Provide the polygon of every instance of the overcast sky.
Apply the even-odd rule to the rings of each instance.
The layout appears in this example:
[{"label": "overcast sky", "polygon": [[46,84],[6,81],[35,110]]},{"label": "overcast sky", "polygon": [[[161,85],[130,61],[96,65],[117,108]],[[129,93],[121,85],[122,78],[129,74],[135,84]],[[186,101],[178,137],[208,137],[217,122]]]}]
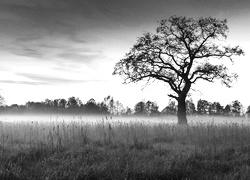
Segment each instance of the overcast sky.
[{"label": "overcast sky", "polygon": [[223,105],[237,99],[241,101],[245,107],[250,105],[250,95],[248,98],[250,87],[249,83],[250,51],[250,2],[246,0],[132,0],[6,0],[0,0],[0,86],[0,93],[6,100],[6,104],[23,104],[28,101],[42,101],[46,98],[52,99],[59,98],[67,98],[71,96],[79,97],[84,103],[91,98],[102,101],[104,97],[111,95],[125,105],[133,107],[135,103],[143,99],[157,101],[161,109],[167,105],[169,99],[167,95],[170,91],[167,85],[160,83],[155,83],[143,89],[145,83],[123,85],[120,77],[112,75],[114,66],[130,49],[138,37],[146,31],[154,32],[157,26],[157,21],[168,18],[173,15],[192,17],[206,17],[210,16],[228,20],[229,30],[228,42],[233,45],[240,45],[245,51],[245,57],[234,57],[235,63],[230,69],[239,74],[239,79],[230,90],[219,83],[198,83],[194,88],[200,91],[192,91],[193,100],[204,99],[211,101],[219,101]]}]

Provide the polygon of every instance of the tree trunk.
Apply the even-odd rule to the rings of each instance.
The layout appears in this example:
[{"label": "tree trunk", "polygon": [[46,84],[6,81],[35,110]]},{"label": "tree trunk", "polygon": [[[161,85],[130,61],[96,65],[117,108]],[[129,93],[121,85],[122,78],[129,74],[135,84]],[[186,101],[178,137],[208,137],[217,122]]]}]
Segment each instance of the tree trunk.
[{"label": "tree trunk", "polygon": [[182,96],[184,95],[180,96],[179,95],[178,102],[178,107],[177,114],[178,120],[178,124],[185,125],[187,124],[186,109],[186,102],[185,104],[186,99],[186,95]]}]

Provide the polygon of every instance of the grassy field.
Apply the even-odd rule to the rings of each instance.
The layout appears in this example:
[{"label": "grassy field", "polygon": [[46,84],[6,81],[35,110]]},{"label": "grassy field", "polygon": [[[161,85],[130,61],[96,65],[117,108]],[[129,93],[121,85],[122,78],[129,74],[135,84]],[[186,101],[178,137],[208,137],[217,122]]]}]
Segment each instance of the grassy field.
[{"label": "grassy field", "polygon": [[112,117],[52,116],[43,116],[39,117],[31,116],[20,116],[16,117],[2,116],[0,124],[0,179],[97,179],[215,179],[250,179],[250,131],[249,120],[244,118],[195,117],[189,117],[190,124],[187,126],[177,126],[175,117],[147,118],[130,117],[132,118]]}]

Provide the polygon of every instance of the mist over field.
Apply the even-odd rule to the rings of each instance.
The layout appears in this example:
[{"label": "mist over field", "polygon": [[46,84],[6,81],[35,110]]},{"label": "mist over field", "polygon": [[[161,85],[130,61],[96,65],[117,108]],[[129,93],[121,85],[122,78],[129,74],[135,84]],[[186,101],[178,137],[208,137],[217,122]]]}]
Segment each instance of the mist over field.
[{"label": "mist over field", "polygon": [[[3,122],[14,123],[29,123],[33,122],[40,123],[73,123],[71,122],[80,123],[84,123],[95,124],[104,122],[107,123],[142,123],[147,125],[154,124],[174,124],[178,123],[176,115],[163,115],[154,117],[142,116],[138,115],[130,116],[104,115],[83,115],[61,114],[35,114],[18,114],[12,115],[10,114],[0,115],[0,122],[5,123]],[[219,125],[224,123],[228,124],[235,123],[244,125],[248,125],[250,122],[250,117],[227,117],[219,116],[197,115],[188,116],[189,125],[193,125],[198,123]]]}]

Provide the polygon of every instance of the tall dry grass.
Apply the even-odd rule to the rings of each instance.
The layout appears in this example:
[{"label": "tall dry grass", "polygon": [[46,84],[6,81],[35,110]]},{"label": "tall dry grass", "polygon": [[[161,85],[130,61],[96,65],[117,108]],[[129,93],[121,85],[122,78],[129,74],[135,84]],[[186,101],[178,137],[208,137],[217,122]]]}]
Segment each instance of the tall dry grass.
[{"label": "tall dry grass", "polygon": [[216,151],[221,147],[245,147],[245,145],[250,143],[250,126],[249,126],[241,120],[235,119],[235,122],[231,121],[226,122],[220,121],[216,122],[213,117],[210,121],[198,121],[192,120],[189,126],[180,126],[173,122],[163,122],[154,120],[150,122],[150,119],[143,119],[134,118],[129,121],[119,120],[119,118],[105,117],[99,117],[93,118],[93,121],[84,122],[84,117],[80,116],[70,121],[59,121],[56,119],[49,122],[26,121],[20,122],[0,122],[0,141],[1,153],[12,152],[28,148],[43,148],[43,146],[54,148],[59,148],[71,146],[83,146],[89,143],[112,144],[124,146],[134,146],[168,144],[180,144],[189,145],[197,150],[200,149],[206,149],[212,151]]},{"label": "tall dry grass", "polygon": [[48,121],[33,121],[11,122],[4,121],[0,123],[0,179],[15,177],[14,179],[19,177],[33,179],[139,179],[225,179],[239,179],[250,178],[250,134],[250,127],[247,119],[224,119],[216,117],[190,117],[190,124],[186,126],[181,126],[176,124],[176,119],[169,117],[170,120],[158,118],[151,119],[134,117],[129,119],[124,119],[120,117],[88,117],[76,116],[69,121],[53,117]]}]

